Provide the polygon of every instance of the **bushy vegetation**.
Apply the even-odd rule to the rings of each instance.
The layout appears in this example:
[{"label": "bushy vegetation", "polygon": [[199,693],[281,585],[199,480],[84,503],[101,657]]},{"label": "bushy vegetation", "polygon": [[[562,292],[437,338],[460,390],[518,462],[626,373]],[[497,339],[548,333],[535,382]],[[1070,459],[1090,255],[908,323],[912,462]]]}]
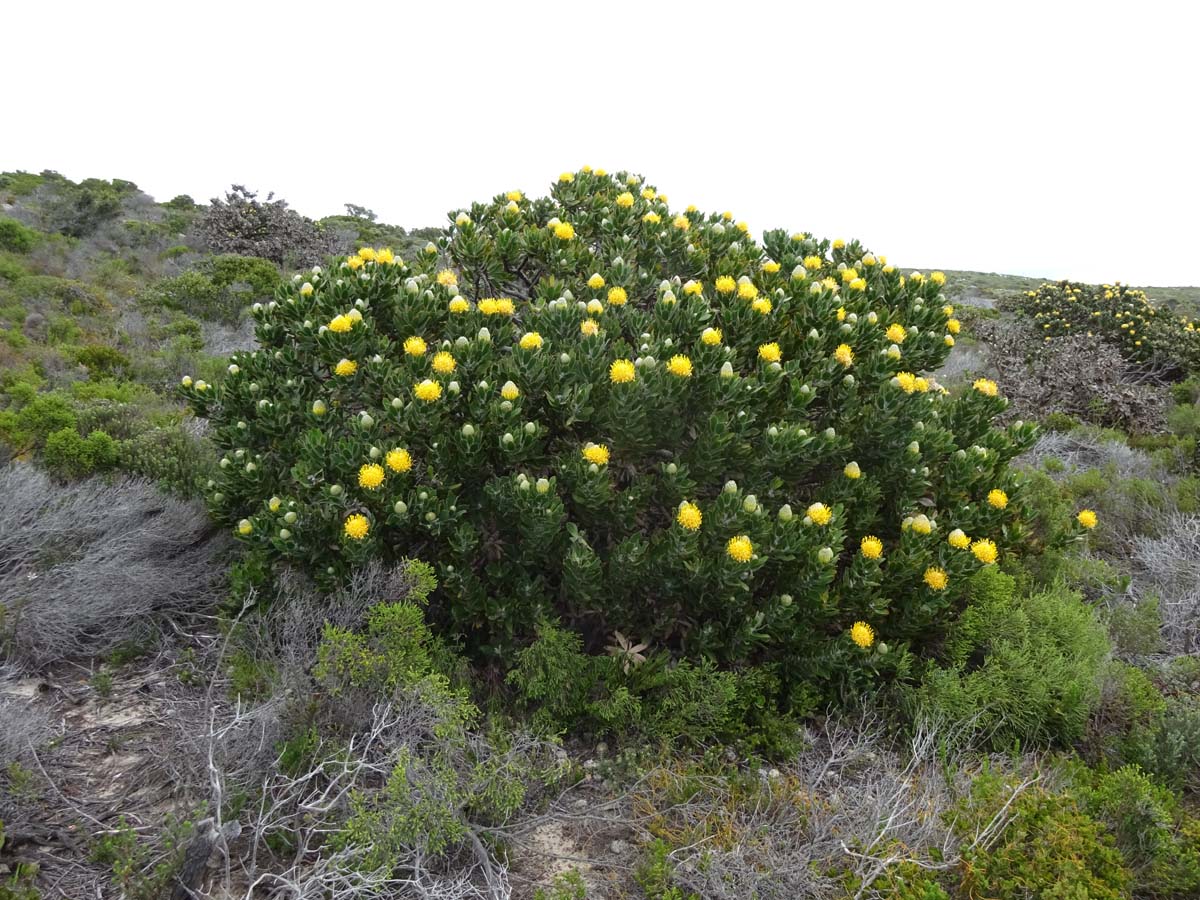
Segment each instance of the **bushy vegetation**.
[{"label": "bushy vegetation", "polygon": [[1186,316],[1177,316],[1169,309],[1157,306],[1141,291],[1121,284],[1089,285],[1063,281],[1042,286],[1025,294],[1019,307],[1038,324],[1045,342],[1082,333],[1099,338],[1117,348],[1122,355],[1138,363],[1160,365],[1179,375],[1200,370],[1200,336],[1193,321]]},{"label": "bushy vegetation", "polygon": [[223,455],[210,498],[214,510],[252,548],[335,579],[367,560],[412,548],[437,566],[442,587],[434,616],[481,656],[508,657],[545,619],[570,621],[590,651],[626,643],[758,670],[793,708],[868,686],[906,666],[907,653],[939,639],[947,614],[962,600],[967,574],[1023,547],[1021,486],[1006,464],[1034,440],[1029,425],[991,426],[1005,402],[987,379],[951,396],[928,374],[945,360],[959,325],[940,296],[941,274],[902,273],[858,244],[770,232],[760,247],[741,224],[719,214],[671,213],[663,197],[634,175],[566,173],[545,201],[504,194],[458,215],[444,250],[455,268],[437,270],[434,253],[407,262],[373,248],[299,276],[272,302],[254,307],[260,351],[235,355],[220,387],[188,377],[183,390],[199,414],[208,417]]},{"label": "bushy vegetation", "polygon": [[[7,831],[0,896],[225,896],[507,898],[759,898],[1191,897],[1200,892],[1200,666],[1196,663],[1200,516],[1200,391],[1165,339],[1138,356],[1136,339],[1178,322],[1116,285],[1110,325],[1085,333],[1010,314],[1011,278],[902,273],[858,244],[771,232],[758,244],[732,216],[671,211],[653,186],[587,169],[564,175],[546,199],[513,192],[453,213],[448,229],[397,229],[359,205],[315,223],[242,190],[209,208],[183,196],[158,205],[128,182],[70,181],[50,172],[0,174],[0,449],[14,460],[0,475],[0,817]],[[243,540],[230,551],[192,496]],[[1071,284],[1072,310],[1103,291]],[[187,375],[186,398],[207,420],[188,417],[175,386]],[[970,309],[979,296],[1001,298],[999,310]],[[212,224],[235,223],[223,246]]]}]

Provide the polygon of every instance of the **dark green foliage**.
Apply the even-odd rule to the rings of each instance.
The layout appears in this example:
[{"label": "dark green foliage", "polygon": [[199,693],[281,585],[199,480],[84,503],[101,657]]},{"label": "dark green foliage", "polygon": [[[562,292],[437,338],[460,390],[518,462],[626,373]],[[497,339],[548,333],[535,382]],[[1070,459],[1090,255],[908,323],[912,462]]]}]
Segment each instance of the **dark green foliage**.
[{"label": "dark green foliage", "polygon": [[38,236],[37,232],[10,218],[0,216],[0,249],[17,253],[28,253],[37,243]]},{"label": "dark green foliage", "polygon": [[110,182],[100,179],[87,179],[77,184],[55,174],[43,189],[48,192],[42,201],[40,211],[44,230],[56,232],[72,237],[81,238],[92,234],[102,225],[115,219],[120,215],[124,199],[137,191],[137,185],[116,178]]},{"label": "dark green foliage", "polygon": [[211,446],[206,440],[198,438],[178,427],[162,427],[143,431],[121,442],[119,467],[125,471],[151,479],[169,491],[187,497],[196,497],[202,493],[215,468],[216,458]]},{"label": "dark green foliage", "polygon": [[972,722],[984,739],[997,748],[1071,744],[1083,734],[1091,710],[1099,696],[1101,670],[1109,648],[1102,624],[1077,594],[1058,586],[1027,596],[1018,595],[1013,578],[993,569],[986,569],[972,577],[969,604],[947,634],[941,665],[929,668],[914,696],[925,715],[953,722]]},{"label": "dark green foliage", "polygon": [[719,670],[709,660],[672,662],[668,653],[647,651],[617,635],[608,655],[585,654],[579,634],[554,625],[543,623],[533,644],[519,652],[507,679],[522,706],[531,712],[533,726],[542,733],[555,734],[582,729],[598,734],[638,734],[644,739],[700,745],[714,740],[744,743],[770,753],[786,753],[796,742],[796,721],[775,711],[775,699],[779,692],[778,680],[762,668],[739,671]]},{"label": "dark green foliage", "polygon": [[232,255],[224,255],[207,260],[196,269],[160,281],[143,294],[142,303],[151,307],[163,306],[205,319],[236,322],[242,312],[255,301],[269,297],[280,281],[279,269],[270,260]]},{"label": "dark green foliage", "polygon": [[16,451],[21,452],[41,447],[51,433],[66,429],[75,430],[77,419],[69,399],[58,393],[44,393],[30,397],[18,411],[6,410],[0,412],[0,438]]}]

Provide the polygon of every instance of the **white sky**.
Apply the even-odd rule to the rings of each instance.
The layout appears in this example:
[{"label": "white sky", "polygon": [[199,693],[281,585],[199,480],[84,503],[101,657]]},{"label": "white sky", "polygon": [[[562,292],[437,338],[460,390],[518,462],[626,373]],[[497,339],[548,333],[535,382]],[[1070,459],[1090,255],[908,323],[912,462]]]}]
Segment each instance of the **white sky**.
[{"label": "white sky", "polygon": [[208,0],[193,3],[7,3],[0,61],[7,85],[0,103],[0,169],[57,170],[70,177],[124,177],[162,201],[183,192],[205,201],[235,182],[280,195],[310,217],[341,212],[345,201],[372,207],[382,220],[410,227],[443,224],[448,210],[514,187],[540,195],[560,171],[588,164],[643,173],[678,205],[733,211],[758,234],[771,226],[858,239],[900,264],[1161,285],[1200,284],[1200,162],[1196,145],[1200,56],[1200,7],[1190,0],[1074,3],[1060,0],[938,3],[665,2],[309,3]]}]

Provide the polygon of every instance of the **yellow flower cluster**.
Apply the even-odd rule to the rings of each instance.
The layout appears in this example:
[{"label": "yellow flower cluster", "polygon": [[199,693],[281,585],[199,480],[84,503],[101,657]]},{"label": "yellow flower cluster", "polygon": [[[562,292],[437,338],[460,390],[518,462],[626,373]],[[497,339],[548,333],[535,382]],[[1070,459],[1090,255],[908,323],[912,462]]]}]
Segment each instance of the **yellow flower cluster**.
[{"label": "yellow flower cluster", "polygon": [[513,301],[509,298],[485,298],[478,301],[477,306],[480,312],[486,315],[503,315],[512,316],[515,312]]},{"label": "yellow flower cluster", "polygon": [[682,527],[689,531],[697,531],[701,526],[703,519],[702,513],[696,504],[689,502],[685,502],[680,505],[677,513],[676,520]]}]

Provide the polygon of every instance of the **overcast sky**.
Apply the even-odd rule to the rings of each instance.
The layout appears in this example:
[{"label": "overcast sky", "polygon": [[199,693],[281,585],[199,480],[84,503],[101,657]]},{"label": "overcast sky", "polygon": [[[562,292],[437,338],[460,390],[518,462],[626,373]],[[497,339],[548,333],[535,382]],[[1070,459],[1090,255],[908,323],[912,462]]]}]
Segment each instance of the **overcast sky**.
[{"label": "overcast sky", "polygon": [[587,164],[642,173],[677,205],[732,211],[758,234],[772,226],[858,239],[898,264],[1162,285],[1200,284],[1200,180],[1197,147],[1200,10],[1189,0],[1124,2],[880,3],[727,2],[387,3],[109,3],[14,3],[6,5],[0,64],[7,82],[0,105],[0,169],[57,170],[70,177],[126,177],[162,201],[182,192],[206,201],[234,182],[278,194],[310,217],[338,213],[347,201],[373,208],[382,220],[406,226],[442,225],[448,210],[514,187],[540,195],[560,171]]}]

